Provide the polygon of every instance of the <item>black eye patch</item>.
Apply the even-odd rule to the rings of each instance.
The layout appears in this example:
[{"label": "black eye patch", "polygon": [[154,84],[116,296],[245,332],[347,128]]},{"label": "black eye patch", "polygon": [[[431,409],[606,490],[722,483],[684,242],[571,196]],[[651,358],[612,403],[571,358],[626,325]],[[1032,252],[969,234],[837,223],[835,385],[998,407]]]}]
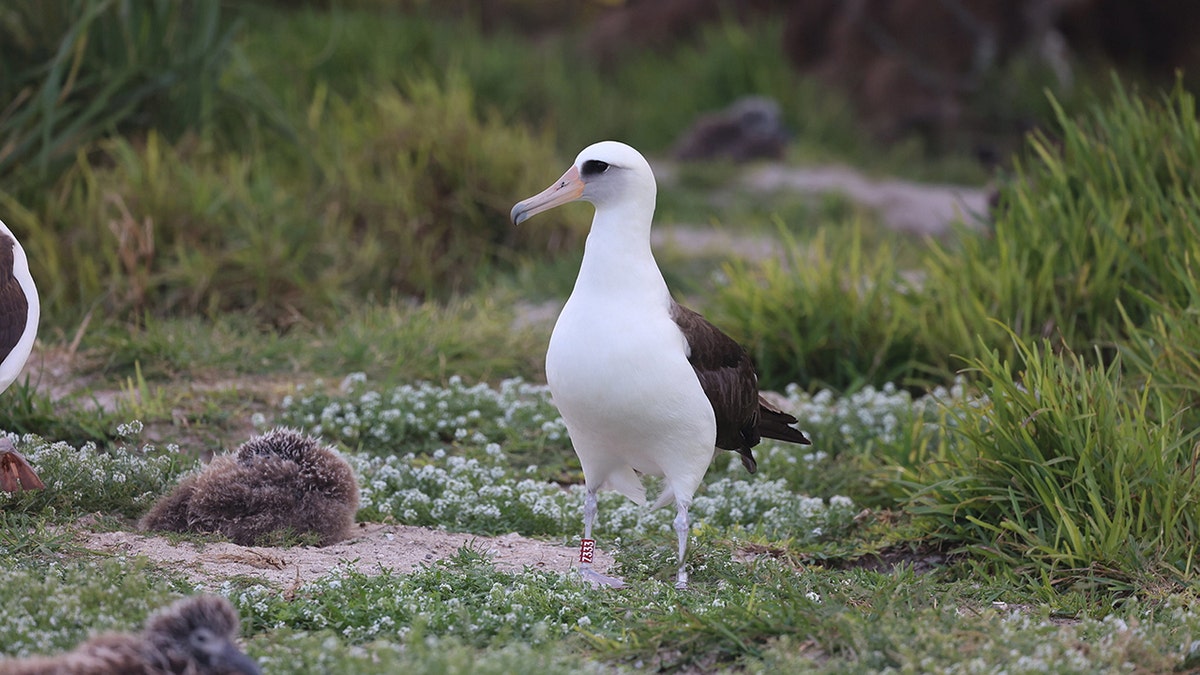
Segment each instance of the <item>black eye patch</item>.
[{"label": "black eye patch", "polygon": [[582,164],[581,174],[584,176],[596,175],[604,173],[611,166],[607,163],[599,160],[587,160]]}]

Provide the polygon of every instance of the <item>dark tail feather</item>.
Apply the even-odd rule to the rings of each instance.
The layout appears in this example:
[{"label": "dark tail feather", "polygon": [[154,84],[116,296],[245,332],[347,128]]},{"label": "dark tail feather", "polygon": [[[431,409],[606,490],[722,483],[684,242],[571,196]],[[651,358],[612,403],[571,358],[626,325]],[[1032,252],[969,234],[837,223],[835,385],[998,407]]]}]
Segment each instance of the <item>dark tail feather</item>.
[{"label": "dark tail feather", "polygon": [[805,445],[811,445],[811,440],[806,437],[802,432],[792,427],[787,423],[780,420],[760,418],[759,429],[760,435],[765,438]]},{"label": "dark tail feather", "polygon": [[760,396],[759,401],[759,414],[758,431],[761,437],[804,445],[811,445],[811,441],[799,430],[791,426],[798,422],[797,418],[777,409]]},{"label": "dark tail feather", "polygon": [[735,451],[739,453],[742,464],[751,475],[757,472],[757,463],[750,448],[743,448]]}]

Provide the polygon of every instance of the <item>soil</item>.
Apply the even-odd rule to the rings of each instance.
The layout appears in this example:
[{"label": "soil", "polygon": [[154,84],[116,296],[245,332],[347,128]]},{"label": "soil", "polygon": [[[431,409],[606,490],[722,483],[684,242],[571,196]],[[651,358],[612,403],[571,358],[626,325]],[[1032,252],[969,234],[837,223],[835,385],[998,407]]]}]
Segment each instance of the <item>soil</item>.
[{"label": "soil", "polygon": [[[991,189],[962,185],[926,183],[887,178],[872,178],[852,168],[841,166],[795,166],[783,163],[768,162],[757,164],[743,171],[730,186],[714,193],[717,199],[724,192],[768,194],[789,192],[809,195],[840,194],[859,204],[877,212],[886,228],[919,236],[942,236],[951,232],[955,223],[960,222],[977,229],[985,228],[989,220]],[[693,247],[707,252],[713,243],[719,243],[722,250],[751,259],[768,257],[774,249],[770,241],[737,242],[713,242],[713,237],[721,237],[711,228],[685,226],[671,240],[685,252]],[[678,167],[672,162],[657,162],[652,166],[661,185],[678,180]],[[656,225],[656,232],[664,228]]]},{"label": "soil", "polygon": [[750,191],[773,192],[782,190],[813,194],[831,192],[844,194],[852,200],[877,211],[886,226],[894,230],[924,236],[941,236],[950,232],[954,223],[960,221],[972,227],[983,227],[989,217],[988,190],[968,186],[927,184],[895,179],[872,179],[852,169],[837,166],[802,168],[779,165],[766,165],[744,174],[740,184]]},{"label": "soil", "polygon": [[[526,568],[566,573],[574,568],[578,553],[574,547],[529,538],[513,533],[496,537],[490,537],[411,526],[361,523],[354,538],[325,547],[248,547],[226,542],[194,542],[123,531],[79,533],[80,545],[96,552],[145,556],[158,567],[182,574],[195,583],[217,585],[233,577],[250,578],[274,586],[295,588],[311,582],[340,566],[352,568],[363,574],[376,574],[385,569],[398,573],[407,573],[452,556],[464,545],[486,552],[498,569],[517,572]],[[603,572],[613,564],[612,557],[597,549],[594,558],[594,567]]]}]

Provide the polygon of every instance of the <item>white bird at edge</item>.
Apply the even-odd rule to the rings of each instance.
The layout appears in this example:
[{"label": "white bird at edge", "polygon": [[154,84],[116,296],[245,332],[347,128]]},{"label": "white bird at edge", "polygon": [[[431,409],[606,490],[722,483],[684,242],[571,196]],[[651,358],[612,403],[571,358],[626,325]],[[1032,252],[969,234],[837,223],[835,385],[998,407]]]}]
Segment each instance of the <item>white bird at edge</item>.
[{"label": "white bird at edge", "polygon": [[607,140],[584,148],[568,171],[546,190],[513,206],[511,218],[515,226],[539,212],[573,201],[588,201],[596,208],[576,284],[555,325],[546,355],[546,379],[582,466],[585,479],[584,530],[580,556],[580,575],[592,584],[619,587],[625,582],[592,569],[592,529],[597,510],[597,491],[611,488],[641,505],[647,503],[640,473],[663,477],[663,488],[653,508],[675,503],[677,514],[673,523],[678,539],[678,569],[675,588],[687,588],[685,557],[690,527],[688,508],[718,449],[736,451],[751,474],[757,469],[751,449],[763,437],[807,445],[811,442],[793,426],[797,420],[761,398],[752,361],[745,349],[702,317],[673,300],[653,255],[649,241],[657,188],[651,167],[640,153],[626,144]]},{"label": "white bird at edge", "polygon": [[[17,378],[30,354],[35,340],[40,316],[40,305],[36,287],[30,272],[26,255],[16,238],[4,223],[0,221],[0,394]],[[0,436],[0,490],[15,492],[21,489],[40,489],[45,486],[22,455],[17,452],[8,438]]]}]

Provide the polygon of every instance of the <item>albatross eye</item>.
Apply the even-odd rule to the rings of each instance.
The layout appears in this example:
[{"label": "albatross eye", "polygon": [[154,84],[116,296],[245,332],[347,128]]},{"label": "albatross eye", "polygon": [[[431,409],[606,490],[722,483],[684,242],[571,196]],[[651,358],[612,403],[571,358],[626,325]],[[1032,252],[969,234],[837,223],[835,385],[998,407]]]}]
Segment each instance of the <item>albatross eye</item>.
[{"label": "albatross eye", "polygon": [[588,160],[583,163],[581,173],[585,176],[596,175],[604,173],[611,166],[607,163],[599,160]]},{"label": "albatross eye", "polygon": [[206,652],[212,650],[215,640],[215,636],[212,632],[205,628],[198,628],[189,635],[189,640],[192,646],[197,650],[201,652]]}]

